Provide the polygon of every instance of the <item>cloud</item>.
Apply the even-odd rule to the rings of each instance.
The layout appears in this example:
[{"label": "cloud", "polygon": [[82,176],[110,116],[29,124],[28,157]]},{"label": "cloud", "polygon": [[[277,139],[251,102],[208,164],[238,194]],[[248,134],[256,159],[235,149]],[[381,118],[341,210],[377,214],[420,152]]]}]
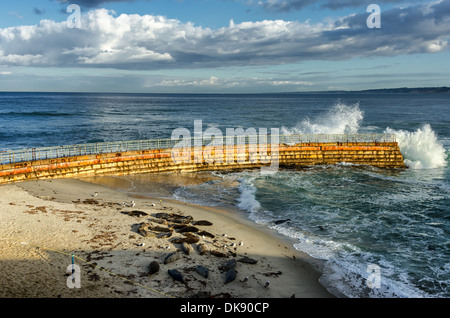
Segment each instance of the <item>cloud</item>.
[{"label": "cloud", "polygon": [[446,2],[411,6],[382,11],[382,29],[369,29],[366,24],[368,13],[349,15],[328,23],[318,23],[276,20],[234,23],[220,29],[211,29],[160,16],[129,14],[116,15],[105,9],[90,10],[82,16],[81,28],[68,28],[66,22],[42,20],[39,25],[13,27],[0,29],[0,65],[8,66],[19,65],[70,67],[110,68],[132,70],[188,69],[238,66],[273,65],[310,60],[340,60],[372,56],[391,56],[418,53],[433,53],[448,49],[450,29],[450,8]]},{"label": "cloud", "polygon": [[374,3],[378,4],[393,3],[399,3],[402,1],[396,0],[378,0],[374,2],[374,0],[260,0],[255,2],[253,1],[248,2],[244,2],[251,5],[255,5],[262,7],[268,11],[281,12],[286,12],[290,11],[301,10],[307,7],[326,8],[336,10],[345,8],[366,7],[370,4]]},{"label": "cloud", "polygon": [[[56,0],[59,2],[63,4],[67,4],[74,3],[83,7],[90,8],[96,8],[105,3],[122,2],[132,2],[135,0],[78,0],[74,1],[68,0]],[[148,0],[146,1],[150,1],[152,0]]]}]

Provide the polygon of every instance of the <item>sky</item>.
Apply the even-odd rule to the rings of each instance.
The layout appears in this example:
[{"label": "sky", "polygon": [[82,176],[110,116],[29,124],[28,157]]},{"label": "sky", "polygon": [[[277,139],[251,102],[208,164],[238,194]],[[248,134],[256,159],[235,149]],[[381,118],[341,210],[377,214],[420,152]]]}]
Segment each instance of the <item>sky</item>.
[{"label": "sky", "polygon": [[[383,88],[450,86],[450,0],[426,1],[380,0],[112,0],[17,0],[0,2],[0,91],[102,92],[151,93],[256,93],[340,90],[357,90]],[[378,5],[379,11],[368,10],[371,4]]]}]

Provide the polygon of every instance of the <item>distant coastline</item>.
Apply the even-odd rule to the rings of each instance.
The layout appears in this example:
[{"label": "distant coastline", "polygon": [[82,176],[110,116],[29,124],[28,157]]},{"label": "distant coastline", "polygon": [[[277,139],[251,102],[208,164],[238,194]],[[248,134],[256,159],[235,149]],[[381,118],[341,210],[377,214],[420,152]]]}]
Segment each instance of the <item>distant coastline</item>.
[{"label": "distant coastline", "polygon": [[406,87],[398,88],[387,88],[377,89],[355,90],[350,91],[342,90],[326,91],[304,92],[297,92],[300,93],[324,93],[322,94],[331,93],[387,93],[391,94],[400,93],[412,93],[421,94],[444,93],[450,93],[450,87],[442,86],[444,87],[424,87],[410,88]]}]

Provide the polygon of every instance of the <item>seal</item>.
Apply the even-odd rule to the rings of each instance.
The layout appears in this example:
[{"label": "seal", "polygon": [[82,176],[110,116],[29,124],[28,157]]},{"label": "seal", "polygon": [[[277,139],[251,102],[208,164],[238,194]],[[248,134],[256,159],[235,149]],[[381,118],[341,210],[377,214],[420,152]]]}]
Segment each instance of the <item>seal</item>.
[{"label": "seal", "polygon": [[185,242],[183,242],[180,247],[183,252],[187,255],[189,255],[192,250],[191,246]]},{"label": "seal", "polygon": [[174,280],[179,281],[182,283],[185,283],[184,279],[182,275],[178,270],[174,269],[170,269],[169,268],[168,273]]},{"label": "seal", "polygon": [[206,244],[200,243],[202,244],[198,244],[197,249],[200,255],[202,255],[206,253],[207,249],[205,245]]},{"label": "seal", "polygon": [[172,263],[173,262],[179,259],[180,259],[180,254],[177,252],[173,252],[169,254],[164,258],[164,264]]},{"label": "seal", "polygon": [[208,268],[206,268],[206,267],[202,265],[198,265],[197,267],[196,265],[196,272],[202,276],[206,278],[208,278],[209,272]]},{"label": "seal", "polygon": [[235,272],[234,268],[232,268],[228,270],[226,274],[225,280],[225,284],[226,284],[235,280],[236,278],[236,270]]}]

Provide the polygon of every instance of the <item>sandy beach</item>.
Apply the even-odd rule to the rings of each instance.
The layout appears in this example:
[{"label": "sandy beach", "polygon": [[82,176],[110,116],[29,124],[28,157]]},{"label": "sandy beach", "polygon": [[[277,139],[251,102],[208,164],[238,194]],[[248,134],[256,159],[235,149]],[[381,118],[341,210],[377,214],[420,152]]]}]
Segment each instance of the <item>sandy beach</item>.
[{"label": "sandy beach", "polygon": [[[318,281],[320,274],[320,262],[312,260],[306,255],[294,249],[291,242],[273,232],[254,223],[235,212],[192,205],[179,202],[154,198],[133,197],[106,186],[73,179],[32,181],[0,186],[0,297],[19,298],[188,298],[206,297],[221,298],[227,297],[240,298],[320,298],[333,297]],[[72,254],[76,265],[80,266],[80,288],[68,288],[71,274]],[[181,276],[182,282],[169,274],[169,270],[177,270]],[[125,206],[131,202],[135,202],[135,206]]]}]

